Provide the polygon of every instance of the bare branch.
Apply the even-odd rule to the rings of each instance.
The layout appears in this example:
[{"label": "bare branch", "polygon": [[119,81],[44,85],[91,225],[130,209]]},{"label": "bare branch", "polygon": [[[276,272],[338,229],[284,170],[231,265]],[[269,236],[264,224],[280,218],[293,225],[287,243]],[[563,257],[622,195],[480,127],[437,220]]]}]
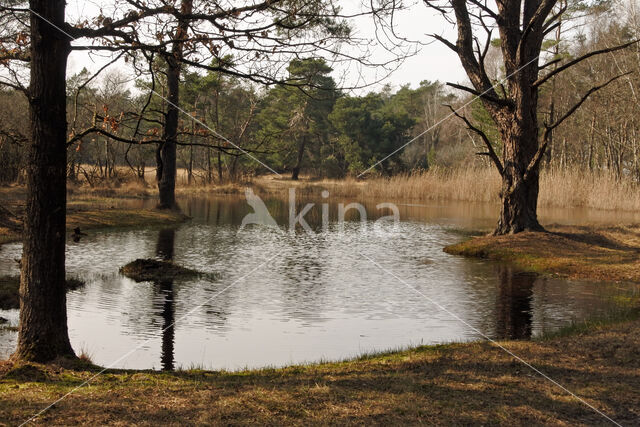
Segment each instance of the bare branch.
[{"label": "bare branch", "polygon": [[624,49],[630,46],[639,42],[640,40],[633,40],[633,41],[612,47],[598,50],[592,51],[573,60],[559,67],[540,78],[533,83],[532,87],[538,87],[540,86],[553,77],[563,71],[593,56],[599,55],[605,53],[613,52],[619,50]]},{"label": "bare branch", "polygon": [[452,112],[455,116],[463,120],[468,128],[480,136],[487,147],[488,153],[478,153],[482,155],[487,155],[494,163],[500,174],[502,176],[504,172],[504,168],[491,143],[489,139],[485,133],[480,129],[473,125],[465,116],[458,113],[451,105],[446,105]]},{"label": "bare branch", "polygon": [[620,74],[599,85],[593,87],[583,95],[581,99],[568,110],[563,116],[556,120],[553,124],[545,126],[546,127],[545,134],[545,138],[546,140],[546,135],[558,126],[574,113],[588,98],[590,95],[622,77],[630,74],[633,72],[628,72],[626,73]]}]

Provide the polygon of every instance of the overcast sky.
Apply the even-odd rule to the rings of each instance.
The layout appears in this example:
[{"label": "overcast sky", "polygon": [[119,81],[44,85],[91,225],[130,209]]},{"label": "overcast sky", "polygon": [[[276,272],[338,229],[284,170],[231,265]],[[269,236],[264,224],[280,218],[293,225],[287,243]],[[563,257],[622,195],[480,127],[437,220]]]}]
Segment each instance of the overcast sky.
[{"label": "overcast sky", "polygon": [[[438,42],[434,42],[428,35],[434,33],[443,35],[450,39],[455,39],[455,28],[444,20],[442,16],[427,8],[421,0],[408,0],[405,5],[407,9],[397,12],[394,21],[394,29],[399,36],[419,42],[411,46],[420,50],[417,54],[406,59],[392,75],[381,84],[364,90],[379,89],[383,83],[389,83],[396,89],[405,84],[409,84],[415,88],[424,80],[433,80],[460,82],[466,80],[466,76],[455,54]],[[84,66],[95,72],[106,62],[98,57],[92,57],[84,53],[74,52],[69,59],[68,68],[69,75],[79,72]],[[90,16],[97,13],[96,4],[90,1],[70,0],[68,6],[69,20],[74,21],[77,16]],[[375,27],[371,16],[357,18],[352,24],[355,36],[375,39]],[[362,85],[362,77],[353,63],[349,70],[337,69],[335,75],[337,79],[346,72],[345,86]],[[363,69],[362,75],[367,84],[376,81],[384,74],[381,70]],[[361,0],[347,0],[341,3],[345,12],[352,12],[361,7]],[[373,60],[381,60],[389,57],[384,48],[380,47],[373,51]],[[117,67],[122,70],[122,66]]]}]

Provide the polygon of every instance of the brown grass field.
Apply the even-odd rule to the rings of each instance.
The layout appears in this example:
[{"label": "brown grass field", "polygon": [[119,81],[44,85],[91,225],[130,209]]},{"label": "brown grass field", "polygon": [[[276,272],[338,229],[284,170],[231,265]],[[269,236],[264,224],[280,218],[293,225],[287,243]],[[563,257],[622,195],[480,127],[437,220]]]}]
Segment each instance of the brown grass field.
[{"label": "brown grass field", "polygon": [[[408,425],[424,424],[447,425],[604,425],[612,423],[490,342],[423,347],[344,362],[238,372],[217,372],[194,370],[165,373],[145,371],[108,371],[76,390],[96,373],[97,369],[77,361],[75,367],[61,361],[59,365],[3,364],[0,381],[0,419],[7,424],[20,424],[70,391],[74,391],[35,420],[37,424],[146,425],[172,424],[277,425]],[[589,330],[538,341],[510,341],[501,344],[622,425],[636,425],[640,419],[640,363],[637,350],[640,346],[640,321],[634,320],[607,326],[591,326]]]},{"label": "brown grass field", "polygon": [[[500,176],[494,169],[484,168],[470,168],[468,169],[433,169],[427,172],[399,175],[388,178],[371,178],[360,180],[349,178],[342,180],[316,180],[308,179],[295,184],[309,192],[321,192],[319,188],[326,189],[334,196],[373,199],[401,200],[419,201],[424,200],[446,200],[499,203],[500,183]],[[609,210],[635,211],[640,209],[640,187],[628,181],[617,181],[611,174],[585,171],[563,170],[549,170],[542,173],[540,183],[539,207],[576,207]],[[256,178],[254,182],[259,186],[268,190],[291,185],[292,181],[271,176]]]}]

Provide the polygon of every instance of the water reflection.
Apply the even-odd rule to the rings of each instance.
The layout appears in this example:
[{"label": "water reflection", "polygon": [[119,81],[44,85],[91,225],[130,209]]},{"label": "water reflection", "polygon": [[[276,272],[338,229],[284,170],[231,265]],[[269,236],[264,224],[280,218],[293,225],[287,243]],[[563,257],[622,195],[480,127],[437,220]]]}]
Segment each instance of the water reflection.
[{"label": "water reflection", "polygon": [[496,335],[498,339],[526,339],[531,338],[532,332],[533,313],[532,306],[534,284],[538,278],[537,274],[518,272],[514,271],[512,267],[508,266],[497,266],[497,273],[499,290],[497,294],[496,307],[496,314],[497,318],[496,325]]},{"label": "water reflection", "polygon": [[[194,218],[176,229],[145,228],[96,231],[67,247],[67,271],[85,281],[86,287],[68,294],[70,337],[75,348],[86,348],[98,364],[109,365],[133,348],[141,348],[115,367],[176,369],[196,365],[212,369],[274,366],[354,356],[366,352],[414,345],[481,339],[472,329],[428,302],[433,299],[487,336],[497,339],[534,337],[584,319],[606,315],[624,304],[638,300],[639,286],[593,283],[536,278],[484,261],[451,256],[441,250],[462,237],[448,231],[449,227],[492,225],[496,214],[470,205],[444,204],[425,206],[400,206],[401,224],[360,222],[357,210],[348,211],[344,231],[333,221],[325,231],[321,226],[323,200],[302,200],[295,210],[299,213],[307,201],[316,205],[305,219],[318,233],[284,233],[290,217],[285,199],[264,200],[279,228],[251,225],[239,232],[243,216],[251,211],[243,198],[212,197],[180,200],[182,210]],[[137,283],[118,274],[118,268],[135,259],[154,257],[171,261],[213,275],[205,277]],[[14,259],[20,257],[20,243],[0,246],[0,275],[19,275]],[[0,329],[0,358],[11,354],[15,347],[16,333]],[[362,252],[420,291],[426,299],[372,265]],[[369,221],[388,214],[373,203],[364,203]],[[349,200],[329,201],[329,218],[336,220],[339,203],[349,204]],[[0,311],[0,316],[17,321],[17,312]],[[185,316],[176,327],[169,325]]]},{"label": "water reflection", "polygon": [[[162,279],[153,283],[158,287],[160,293],[164,298],[162,302],[161,312],[163,321],[162,330],[161,364],[162,370],[169,371],[174,369],[175,320],[174,287],[173,279]],[[163,229],[159,231],[156,249],[156,254],[157,258],[163,261],[173,261],[175,245],[175,229]]]}]

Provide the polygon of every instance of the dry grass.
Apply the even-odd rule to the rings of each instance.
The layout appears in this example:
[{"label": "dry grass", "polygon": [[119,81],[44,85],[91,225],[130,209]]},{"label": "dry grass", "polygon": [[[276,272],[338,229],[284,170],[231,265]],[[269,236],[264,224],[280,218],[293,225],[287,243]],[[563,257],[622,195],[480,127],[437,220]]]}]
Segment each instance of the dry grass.
[{"label": "dry grass", "polygon": [[553,225],[548,228],[549,233],[527,232],[506,236],[490,236],[474,237],[464,242],[444,248],[446,252],[460,255],[485,258],[509,262],[522,270],[552,274],[564,277],[605,281],[621,281],[640,282],[640,225],[594,227],[590,226],[563,226]]},{"label": "dry grass", "polygon": [[[307,176],[298,181],[291,181],[288,176],[262,175],[243,182],[206,185],[202,183],[202,179],[197,179],[193,185],[187,185],[186,170],[178,169],[176,193],[180,195],[201,194],[243,194],[246,187],[252,187],[256,193],[285,196],[290,188],[296,188],[300,194],[319,196],[321,191],[326,189],[335,197],[417,201],[436,200],[447,200],[498,203],[501,184],[499,175],[494,168],[471,167],[453,169],[433,168],[429,171],[398,175],[389,178],[371,177],[360,180],[354,178],[336,179],[316,179]],[[640,187],[627,179],[618,181],[611,173],[572,169],[568,170],[552,169],[541,172],[539,207],[580,207],[607,210],[635,211],[640,209]],[[120,175],[128,178],[105,182],[92,188],[82,182],[68,185],[73,198],[144,198],[157,197],[157,189],[155,185],[153,170],[148,171],[146,183],[130,177],[124,168]],[[0,189],[0,196],[22,191],[19,186],[12,189]],[[196,171],[197,176],[203,175],[203,171]],[[3,231],[0,227],[0,241]]]},{"label": "dry grass", "polygon": [[[82,230],[116,227],[130,227],[181,223],[189,218],[180,213],[165,210],[147,209],[135,209],[114,207],[118,201],[112,198],[95,195],[73,196],[67,205],[67,231],[71,231],[78,226]],[[14,224],[10,227],[2,227],[0,222],[0,245],[6,243],[20,240],[20,232],[21,226],[19,218],[24,214],[24,201],[18,198],[6,202],[11,206],[12,212],[16,214],[17,220],[13,220]],[[13,189],[13,193],[24,191]]]},{"label": "dry grass", "polygon": [[[490,343],[469,343],[426,347],[344,362],[230,373],[193,370],[173,373],[141,371],[110,371],[91,381],[91,385],[80,388],[38,418],[35,422],[59,425],[79,424],[152,425],[166,424],[355,425],[412,425],[420,423],[442,425],[494,424],[507,425],[591,425],[608,424],[603,417]],[[634,425],[640,418],[640,359],[636,356],[640,343],[640,321],[636,320],[582,333],[534,342],[514,341],[501,343],[622,425]],[[0,381],[0,421],[17,425],[91,377],[96,369],[81,363],[73,369],[63,366],[24,365],[12,366],[6,363]]]},{"label": "dry grass", "polygon": [[544,206],[571,207],[582,207],[607,210],[618,210],[635,211],[640,209],[640,187],[627,179],[618,182],[612,174],[606,172],[598,173],[576,170],[553,170],[541,174],[541,185],[539,205]]},{"label": "dry grass", "polygon": [[[361,180],[350,178],[342,180],[314,180],[308,177],[298,182],[272,176],[257,177],[253,182],[262,192],[283,193],[294,186],[299,192],[317,196],[324,188],[336,197],[416,201],[425,200],[447,200],[498,203],[501,184],[499,174],[492,168],[442,169],[434,168],[425,172],[399,175],[388,178],[372,178]],[[574,170],[546,170],[541,174],[539,203],[539,207],[580,207],[607,210],[617,210],[634,211],[640,209],[640,187],[627,180],[617,181],[611,174]]]}]

